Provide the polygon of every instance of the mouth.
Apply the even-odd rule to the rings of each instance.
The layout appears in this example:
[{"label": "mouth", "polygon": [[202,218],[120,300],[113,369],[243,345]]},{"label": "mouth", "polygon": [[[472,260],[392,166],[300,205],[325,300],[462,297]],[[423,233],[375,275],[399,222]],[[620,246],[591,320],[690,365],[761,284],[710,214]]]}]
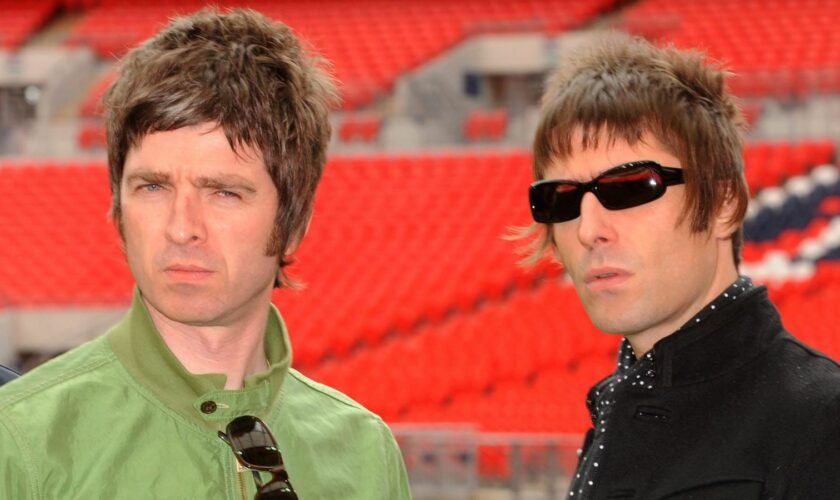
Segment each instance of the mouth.
[{"label": "mouth", "polygon": [[601,290],[613,287],[622,284],[632,276],[628,271],[618,268],[598,268],[590,271],[585,275],[584,281],[587,287],[591,290]]},{"label": "mouth", "polygon": [[214,272],[211,270],[197,265],[181,264],[177,264],[166,267],[164,270],[165,274],[176,281],[199,281],[207,278]]}]

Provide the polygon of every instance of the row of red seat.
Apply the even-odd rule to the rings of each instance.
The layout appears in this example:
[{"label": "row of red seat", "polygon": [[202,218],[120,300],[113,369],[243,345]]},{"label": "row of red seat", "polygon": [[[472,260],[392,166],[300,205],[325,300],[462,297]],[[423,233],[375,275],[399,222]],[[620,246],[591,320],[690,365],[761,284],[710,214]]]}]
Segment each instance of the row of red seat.
[{"label": "row of red seat", "polygon": [[745,242],[742,248],[742,261],[746,263],[752,263],[760,261],[767,253],[780,250],[792,258],[797,256],[800,245],[807,239],[812,239],[818,237],[825,229],[829,223],[829,216],[839,215],[833,214],[825,213],[825,218],[815,218],[805,229],[801,230],[791,229],[783,231],[777,239],[765,242]]},{"label": "row of red seat", "polygon": [[[609,371],[617,339],[597,332],[587,320],[572,290],[556,286],[557,268],[546,265],[533,274],[515,267],[514,245],[501,239],[507,225],[528,223],[525,189],[530,179],[528,155],[523,152],[473,152],[461,154],[335,159],[330,163],[319,192],[313,225],[292,272],[309,285],[303,292],[281,291],[274,296],[289,326],[295,347],[295,364],[315,378],[339,387],[391,420],[474,420],[490,430],[577,431],[584,425],[578,405],[587,384]],[[0,167],[0,241],[0,296],[14,306],[128,303],[132,282],[107,212],[110,203],[107,175],[101,164],[74,166]],[[839,266],[821,263],[814,278],[770,289],[790,328],[805,340],[835,356],[840,354],[836,334]],[[517,399],[542,408],[529,416],[505,405]]]},{"label": "row of red seat", "polygon": [[[356,390],[351,381],[371,373],[377,373],[377,383],[385,389],[402,384],[402,391],[414,391],[415,401],[393,416],[399,422],[467,422],[477,424],[482,430],[500,432],[580,432],[589,426],[584,403],[586,392],[591,385],[614,370],[616,350],[574,351],[569,343],[541,356],[559,358],[557,364],[543,367],[527,377],[520,379],[505,379],[502,370],[490,387],[450,395],[442,401],[422,402],[428,387],[425,377],[419,386],[410,375],[410,364],[429,364],[429,358],[441,355],[432,351],[431,345],[410,359],[397,357],[390,358],[393,366],[390,370],[371,361],[372,370],[344,371],[344,379],[333,379],[332,383],[342,385],[364,403],[390,411],[392,404],[387,397],[378,401],[379,390]],[[840,299],[840,262],[820,264],[812,280],[770,286],[770,296],[779,308],[786,328],[808,344],[836,359],[840,358],[840,340],[837,329],[840,313],[836,305]],[[609,336],[589,328],[579,329],[565,320],[582,312],[567,309],[569,303],[552,300],[539,305],[543,322],[555,322],[556,328],[553,334],[584,338],[594,335],[608,340],[596,340],[608,347]],[[486,334],[496,340],[509,325],[488,321],[485,325]],[[539,357],[516,360],[528,347],[514,346],[506,362],[532,362]],[[529,334],[520,336],[520,343],[540,342],[539,337],[547,333],[535,327]],[[451,364],[441,376],[457,376],[465,367]],[[487,346],[477,345],[470,351],[480,361]],[[516,308],[523,321],[536,311]],[[404,397],[399,390],[390,396]],[[552,293],[544,293],[548,299]]]},{"label": "row of red seat", "polygon": [[107,217],[110,201],[107,173],[100,162],[85,165],[32,167],[12,166],[0,169],[0,189],[9,194],[0,201],[0,280],[0,296],[11,305],[26,306],[125,304],[130,298],[132,280],[121,254],[116,232]]},{"label": "row of red seat", "polygon": [[107,146],[106,134],[103,125],[98,121],[86,121],[81,123],[77,138],[79,147],[86,150],[95,149],[105,149]]},{"label": "row of red seat", "polygon": [[684,2],[669,0],[644,0],[628,7],[623,14],[626,26],[632,31],[637,31],[673,42],[678,46],[704,49],[710,56],[727,64],[738,76],[731,81],[733,89],[741,95],[767,95],[806,94],[818,91],[837,90],[840,86],[840,37],[834,21],[840,14],[840,3],[833,2],[795,0],[766,2],[761,0],[732,2],[725,0],[713,0],[701,2]]},{"label": "row of red seat", "polygon": [[359,141],[369,143],[374,142],[377,138],[382,122],[382,118],[379,114],[371,113],[362,115],[350,115],[345,118],[339,126],[338,133],[340,139],[344,142],[350,142]]},{"label": "row of red seat", "polygon": [[[310,286],[311,294],[280,293],[277,299],[288,304],[290,318],[305,332],[316,331],[314,344],[323,343],[310,354],[318,358],[329,350],[345,352],[360,341],[375,342],[390,329],[404,330],[425,317],[439,318],[453,307],[467,308],[483,295],[498,296],[514,283],[525,285],[548,270],[528,273],[515,266],[515,244],[500,239],[510,225],[528,225],[529,217],[525,192],[530,181],[530,156],[524,152],[487,152],[400,156],[348,157],[331,162],[319,193],[312,230],[300,252],[297,272]],[[101,262],[93,258],[103,246],[116,255],[112,265],[121,264],[121,258],[111,245],[112,229],[105,218],[108,206],[106,170],[100,165],[79,167],[19,167],[0,170],[0,180],[8,194],[0,202],[0,227],[4,241],[17,240],[19,246],[10,257],[56,252],[44,258],[44,269],[55,269],[56,275],[71,267],[87,269],[86,276],[94,277]],[[0,286],[20,304],[69,304],[77,301],[73,292],[81,285],[93,302],[110,302],[124,298],[129,282],[106,284],[91,282],[41,293],[41,266],[35,266],[30,284],[19,289],[14,275],[0,281]],[[787,157],[787,176],[801,172],[833,155],[829,145],[803,143],[799,145],[762,145],[746,148],[747,176],[761,180],[763,169],[755,162]],[[335,305],[335,318],[345,325],[341,333],[322,333],[328,329],[324,314],[314,314],[315,295]],[[42,246],[44,241],[32,239],[36,233],[50,239],[84,238],[90,234],[89,247],[74,245],[68,250]],[[335,278],[341,276],[371,284],[363,293],[348,284],[336,288]],[[24,260],[12,267],[26,273],[30,261]],[[113,269],[104,275],[127,276],[124,272]],[[388,297],[384,310],[375,302]],[[347,335],[342,342],[333,342],[333,336]],[[405,278],[417,275],[418,284]]]},{"label": "row of red seat", "polygon": [[[296,1],[270,2],[263,0],[248,6],[287,23],[333,61],[337,77],[343,83],[342,91],[346,108],[355,108],[388,91],[397,76],[417,66],[476,31],[515,29],[559,30],[576,26],[614,5],[615,0],[530,0],[526,2],[504,2],[500,0],[463,0],[456,2],[430,2],[412,0],[395,4],[386,0],[350,3],[340,0],[312,3]],[[119,56],[129,47],[152,35],[172,15],[186,13],[204,7],[204,2],[194,0],[173,5],[167,2],[102,2],[92,7],[70,36],[69,44],[90,45],[103,59]],[[240,3],[235,0],[220,3],[222,7],[236,6]]]},{"label": "row of red seat", "polygon": [[504,138],[508,122],[508,115],[506,110],[501,109],[495,110],[476,110],[471,112],[468,116],[464,125],[464,134],[465,138],[471,141],[489,140],[494,141],[498,141]]},{"label": "row of red seat", "polygon": [[[504,383],[520,384],[548,369],[577,369],[580,357],[612,355],[617,345],[615,338],[598,333],[587,318],[572,288],[550,282],[532,290],[517,290],[506,301],[497,299],[474,311],[460,312],[441,322],[431,323],[414,330],[410,336],[396,337],[373,348],[362,350],[344,359],[324,362],[310,371],[313,377],[372,404],[385,418],[395,418],[417,407],[439,405],[458,398],[465,393],[478,394]],[[387,377],[377,375],[389,370],[388,365],[399,366],[399,373]]]},{"label": "row of red seat", "polygon": [[[425,420],[481,423],[484,429],[493,431],[576,432],[587,422],[582,420],[535,419],[545,427],[531,427],[527,420],[503,417],[497,389],[526,392],[525,399],[534,398],[534,407],[557,405],[558,417],[582,414],[563,405],[580,405],[587,387],[611,371],[618,340],[595,329],[588,320],[572,288],[549,283],[534,290],[517,291],[508,299],[471,312],[461,313],[441,323],[421,327],[409,337],[399,337],[341,360],[328,361],[307,371],[310,375],[357,398],[390,420],[421,421]],[[816,275],[810,281],[771,286],[771,296],[780,308],[787,327],[806,342],[836,358],[840,355],[840,339],[836,336],[840,313],[835,306],[840,297],[840,263],[819,264]],[[554,373],[564,380],[562,389],[538,381]],[[497,409],[491,419],[480,412],[483,407]],[[553,393],[553,402],[542,389]],[[472,403],[485,401],[486,405]]]},{"label": "row of red seat", "polygon": [[17,49],[24,43],[26,39],[45,23],[56,9],[58,3],[54,0],[38,0],[21,3],[15,0],[0,0],[0,48],[11,49]]},{"label": "row of red seat", "polygon": [[805,174],[814,167],[835,162],[835,144],[829,140],[817,140],[793,143],[775,142],[755,142],[748,145],[744,150],[745,174],[750,191],[754,195],[764,188],[782,185],[786,179]]}]

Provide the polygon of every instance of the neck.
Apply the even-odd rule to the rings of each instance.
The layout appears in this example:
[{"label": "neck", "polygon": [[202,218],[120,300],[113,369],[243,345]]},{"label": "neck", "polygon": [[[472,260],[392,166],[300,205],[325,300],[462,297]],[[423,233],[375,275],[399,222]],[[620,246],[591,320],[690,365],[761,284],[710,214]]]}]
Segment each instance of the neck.
[{"label": "neck", "polygon": [[705,291],[676,315],[650,329],[641,332],[625,335],[638,359],[651,350],[658,341],[674,333],[707,305],[723,292],[729,286],[738,279],[738,271],[733,262],[726,262],[718,272],[714,273],[714,277]]},{"label": "neck", "polygon": [[177,322],[165,316],[146,301],[146,305],[152,319],[163,340],[189,373],[197,374],[224,374],[226,378],[225,389],[242,389],[245,378],[269,368],[264,347],[264,337],[268,314],[260,315],[253,315],[234,324],[221,326],[195,326]]}]

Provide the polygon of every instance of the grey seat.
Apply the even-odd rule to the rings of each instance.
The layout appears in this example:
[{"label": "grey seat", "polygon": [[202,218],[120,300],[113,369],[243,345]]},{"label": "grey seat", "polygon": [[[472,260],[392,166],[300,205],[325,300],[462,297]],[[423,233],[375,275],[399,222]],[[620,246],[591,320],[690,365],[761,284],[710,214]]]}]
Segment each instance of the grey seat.
[{"label": "grey seat", "polygon": [[15,378],[16,378],[20,375],[18,373],[4,366],[0,365],[0,386],[1,386]]}]

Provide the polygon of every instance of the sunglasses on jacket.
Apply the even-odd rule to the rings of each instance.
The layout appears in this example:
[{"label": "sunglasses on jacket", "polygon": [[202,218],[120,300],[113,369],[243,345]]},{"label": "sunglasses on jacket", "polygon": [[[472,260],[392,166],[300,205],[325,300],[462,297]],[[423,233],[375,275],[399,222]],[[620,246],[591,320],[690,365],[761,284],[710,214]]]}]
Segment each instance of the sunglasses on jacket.
[{"label": "sunglasses on jacket", "polygon": [[[276,441],[268,427],[263,421],[254,416],[242,416],[231,421],[227,426],[225,432],[219,431],[218,436],[231,447],[237,460],[243,467],[252,471],[257,487],[256,500],[299,500],[290,482]],[[272,474],[272,478],[269,482],[264,484],[258,472],[268,472]]]},{"label": "sunglasses on jacket", "polygon": [[541,180],[531,184],[529,195],[532,216],[537,223],[558,223],[572,220],[580,216],[581,203],[584,195],[588,192],[593,193],[601,204],[609,210],[620,210],[638,206],[658,199],[665,193],[666,187],[684,183],[683,173],[682,169],[663,166],[654,161],[644,160],[622,164],[607,170],[589,182],[581,182],[558,179]]}]

